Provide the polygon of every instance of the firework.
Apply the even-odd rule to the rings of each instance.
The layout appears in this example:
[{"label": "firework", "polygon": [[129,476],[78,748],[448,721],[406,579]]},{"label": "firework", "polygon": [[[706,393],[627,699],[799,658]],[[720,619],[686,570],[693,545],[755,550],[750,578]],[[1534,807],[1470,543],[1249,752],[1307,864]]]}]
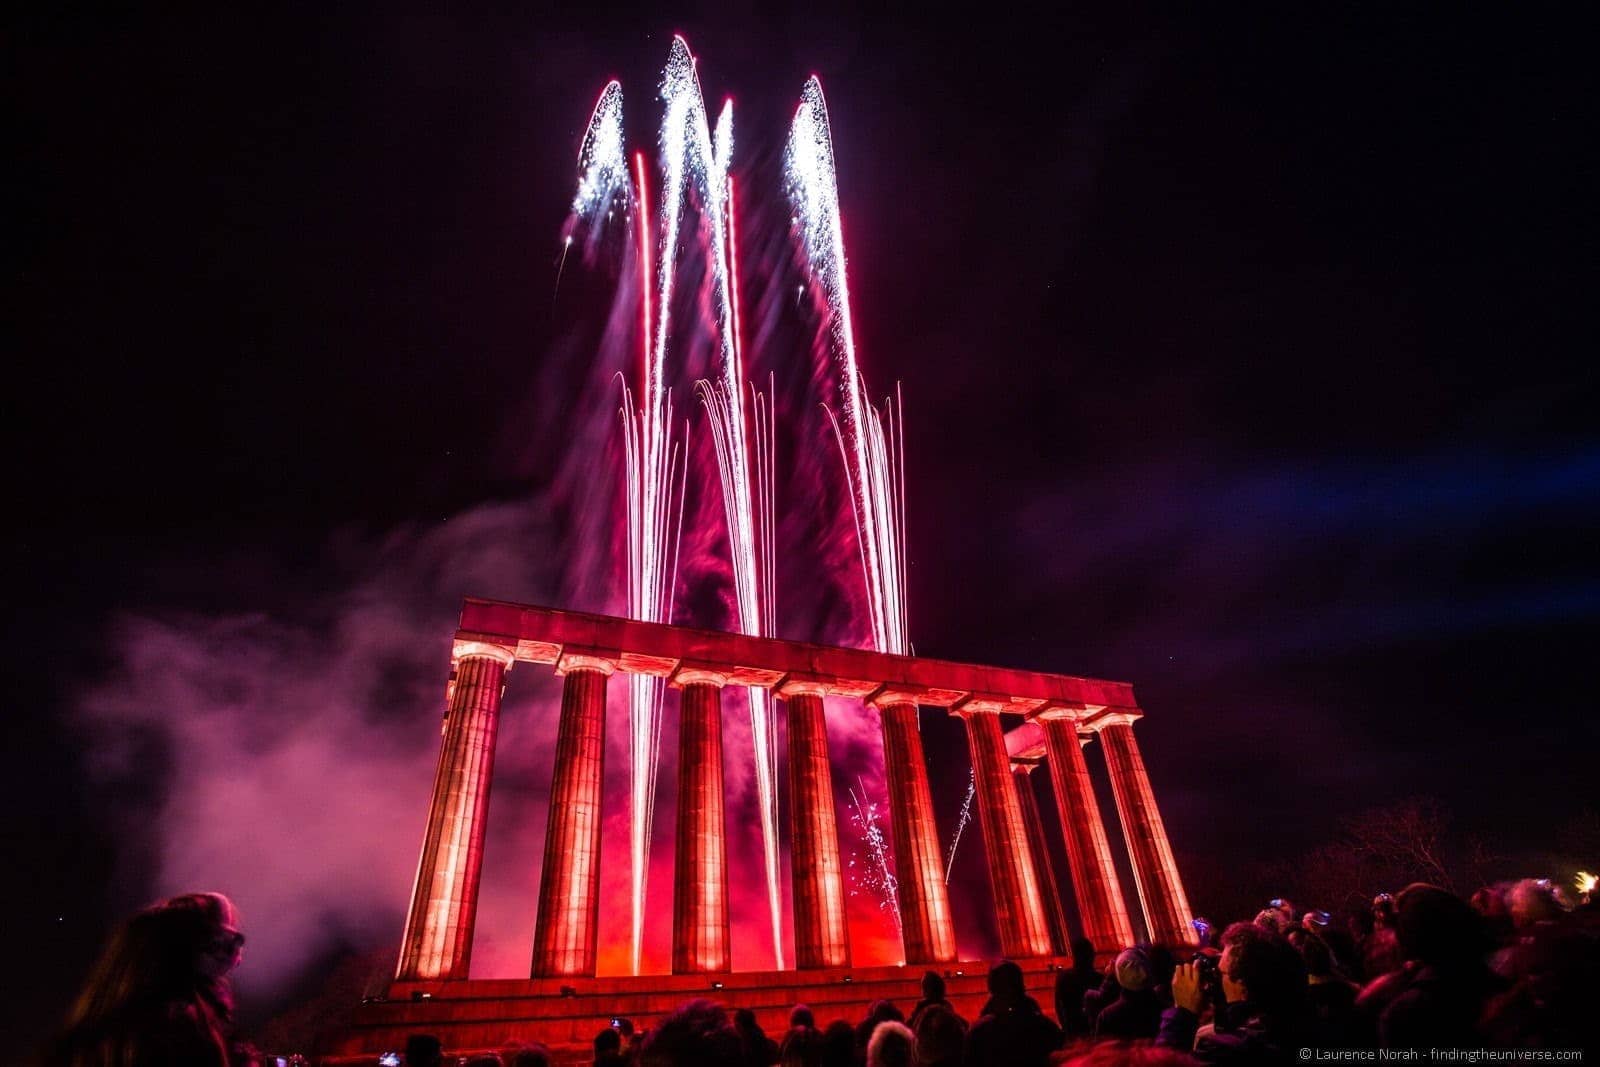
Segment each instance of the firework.
[{"label": "firework", "polygon": [[877,804],[868,799],[864,783],[858,777],[858,787],[849,788],[851,823],[858,837],[858,854],[851,857],[848,863],[852,894],[866,892],[876,898],[879,909],[892,917],[898,933],[902,927],[898,897],[898,884],[890,863],[887,841],[881,824]]},{"label": "firework", "polygon": [[[639,404],[625,380],[622,412],[626,474],[630,615],[645,621],[670,622],[686,482],[686,442],[674,439],[671,394],[664,386],[680,249],[691,198],[702,211],[717,322],[720,380],[696,383],[710,422],[723,495],[740,628],[750,634],[771,633],[773,616],[773,408],[771,395],[751,390],[747,406],[738,307],[734,185],[728,169],[733,143],[732,103],[725,106],[712,133],[692,55],[683,37],[674,37],[660,87],[664,111],[659,137],[660,200],[651,233],[650,177],[642,154],[635,154],[632,176],[627,165],[620,85],[609,82],[595,105],[579,155],[580,176],[565,245],[578,219],[591,222],[591,242],[601,223],[638,200],[634,236],[639,259],[643,348]],[[633,965],[639,971],[663,694],[660,680],[634,675],[630,676],[631,846],[633,865]],[[777,822],[775,705],[766,689],[749,689],[757,789],[776,965],[783,968]]]},{"label": "firework", "polygon": [[[696,70],[696,60],[682,36],[674,38],[659,92],[665,106],[660,142],[664,183],[659,214],[662,238],[658,288],[657,365],[663,364],[674,271],[688,190],[693,187],[704,217],[713,297],[718,317],[719,382],[698,384],[711,426],[722,491],[740,629],[753,636],[771,632],[772,593],[771,548],[771,397],[759,407],[765,418],[753,428],[748,417],[738,312],[733,181],[728,172],[733,145],[732,101],[724,103],[713,134]],[[777,966],[783,968],[783,958],[776,778],[775,707],[770,692],[758,687],[748,689],[757,789],[774,953]]]},{"label": "firework", "polygon": [[975,794],[975,773],[969,770],[969,782],[961,808],[958,820],[947,855],[945,881],[948,885],[956,854],[964,832],[971,820],[972,806]]},{"label": "firework", "polygon": [[881,652],[909,653],[904,552],[904,466],[899,395],[878,410],[866,401],[864,381],[859,370],[853,330],[844,241],[828,115],[820,81],[814,77],[806,83],[791,128],[785,159],[787,181],[797,234],[827,318],[831,352],[840,370],[840,416],[828,409],[844,464],[857,532],[875,644]]},{"label": "firework", "polygon": [[[642,348],[641,391],[637,396],[624,377],[620,412],[624,453],[629,613],[643,621],[670,622],[686,482],[687,426],[681,441],[674,436],[672,397],[664,387],[660,357],[652,348],[654,266],[649,225],[648,177],[642,153],[636,155],[630,176],[623,131],[623,98],[620,85],[613,80],[604,88],[593,111],[579,153],[579,179],[564,240],[562,263],[580,225],[586,229],[587,247],[593,247],[606,225],[620,211],[633,222],[630,234],[638,259]],[[633,972],[640,970],[664,691],[660,678],[632,673],[629,677],[630,836]],[[628,210],[637,200],[639,212]]]}]

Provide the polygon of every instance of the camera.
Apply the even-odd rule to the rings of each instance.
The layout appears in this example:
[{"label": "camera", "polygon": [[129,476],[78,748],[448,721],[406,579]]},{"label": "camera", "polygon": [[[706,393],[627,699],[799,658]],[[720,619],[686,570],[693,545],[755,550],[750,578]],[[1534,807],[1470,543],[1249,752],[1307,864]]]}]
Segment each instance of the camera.
[{"label": "camera", "polygon": [[1214,1006],[1220,1007],[1226,1000],[1223,990],[1219,955],[1213,952],[1198,952],[1191,960],[1199,974],[1200,986],[1206,1000]]},{"label": "camera", "polygon": [[622,1017],[614,1016],[610,1018],[609,1026],[613,1029],[620,1029],[622,1025]]},{"label": "camera", "polygon": [[378,1058],[379,1067],[400,1067],[402,1061],[400,1052],[390,1052],[382,1053]]}]

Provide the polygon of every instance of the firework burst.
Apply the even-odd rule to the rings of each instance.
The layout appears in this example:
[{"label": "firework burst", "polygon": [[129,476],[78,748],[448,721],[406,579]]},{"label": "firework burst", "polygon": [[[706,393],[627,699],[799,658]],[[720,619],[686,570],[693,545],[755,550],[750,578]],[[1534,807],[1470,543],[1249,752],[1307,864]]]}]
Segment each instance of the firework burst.
[{"label": "firework burst", "polygon": [[849,787],[850,821],[858,840],[858,847],[847,863],[847,870],[853,895],[865,893],[874,898],[880,910],[893,918],[897,932],[902,931],[898,894],[898,883],[889,860],[889,851],[877,804],[869,799],[863,781],[858,777],[857,787]]}]

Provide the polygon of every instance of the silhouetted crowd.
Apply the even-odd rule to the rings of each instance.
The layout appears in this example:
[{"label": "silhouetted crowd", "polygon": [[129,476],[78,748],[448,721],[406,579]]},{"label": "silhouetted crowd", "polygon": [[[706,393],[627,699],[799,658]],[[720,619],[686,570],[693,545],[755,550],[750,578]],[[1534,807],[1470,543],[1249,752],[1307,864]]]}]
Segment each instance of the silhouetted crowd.
[{"label": "silhouetted crowd", "polygon": [[[1022,1067],[1051,1064],[1305,1063],[1311,1050],[1525,1048],[1582,1049],[1597,1027],[1586,1014],[1600,991],[1600,911],[1586,893],[1575,902],[1546,880],[1526,880],[1483,888],[1468,900],[1421,882],[1342,917],[1275,899],[1255,917],[1221,929],[1196,919],[1198,947],[1147,945],[1126,949],[1101,966],[1089,941],[1074,941],[1071,966],[1054,971],[1053,1020],[1025,987],[1024,971],[1012,961],[998,962],[987,974],[988,999],[975,1019],[964,1019],[947,998],[944,979],[930,970],[908,1017],[886,999],[873,1003],[863,1018],[819,1025],[809,1007],[795,1006],[786,1033],[769,1037],[750,1010],[692,999],[642,1033],[620,1018],[593,1039],[594,1067]],[[114,936],[69,1015],[67,1030],[46,1056],[49,1067],[260,1067],[264,1059],[234,1038],[229,976],[245,941],[228,900],[216,893],[177,897],[137,914]],[[540,1067],[555,1061],[543,1045],[446,1061],[438,1038],[419,1033],[405,1047],[403,1067]]]}]

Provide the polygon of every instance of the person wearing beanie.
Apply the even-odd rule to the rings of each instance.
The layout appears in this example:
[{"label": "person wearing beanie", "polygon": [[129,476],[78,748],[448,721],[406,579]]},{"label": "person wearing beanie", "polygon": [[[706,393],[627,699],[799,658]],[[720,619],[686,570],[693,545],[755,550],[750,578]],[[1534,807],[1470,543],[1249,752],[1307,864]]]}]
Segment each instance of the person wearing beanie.
[{"label": "person wearing beanie", "polygon": [[1165,1005],[1155,991],[1151,963],[1147,952],[1141,948],[1128,948],[1118,955],[1114,964],[1114,973],[1121,991],[1118,999],[1106,1007],[1095,1020],[1095,1038],[1133,1040],[1154,1038],[1157,1034]]}]

